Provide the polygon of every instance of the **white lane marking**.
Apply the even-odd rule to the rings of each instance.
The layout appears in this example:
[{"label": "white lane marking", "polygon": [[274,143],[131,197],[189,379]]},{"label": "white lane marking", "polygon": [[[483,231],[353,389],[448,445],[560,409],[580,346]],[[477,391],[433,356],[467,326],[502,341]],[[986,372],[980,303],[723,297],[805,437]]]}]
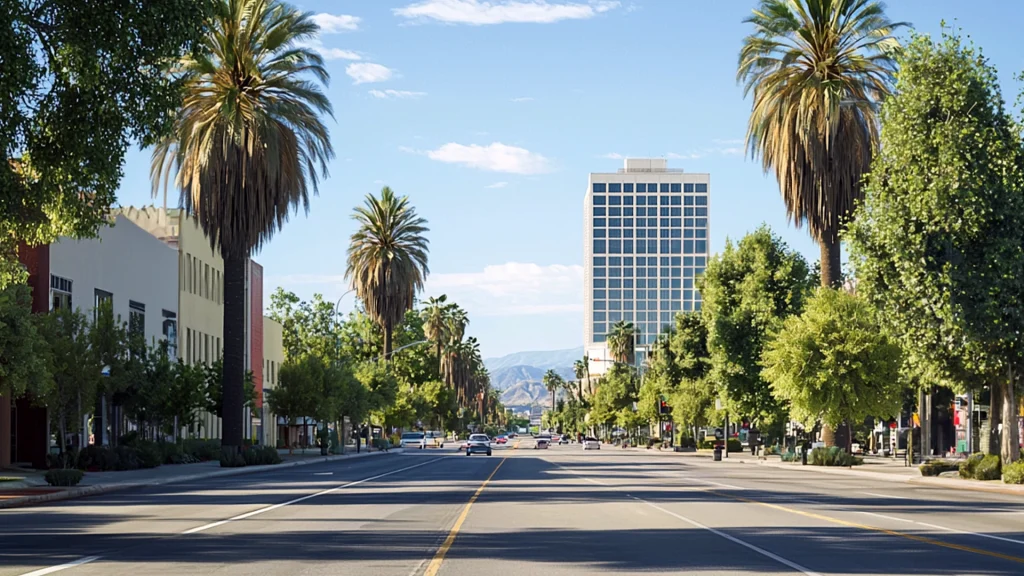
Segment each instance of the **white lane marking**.
[{"label": "white lane marking", "polygon": [[288,501],[259,509],[223,520],[204,525],[181,532],[181,534],[192,534],[204,531],[236,521],[245,519],[320,496],[336,492],[340,490],[402,472],[421,467],[440,460],[444,458],[436,458],[428,461],[348,483]]},{"label": "white lane marking", "polygon": [[1007,538],[999,536],[956,529],[946,527],[918,521],[912,521],[916,524],[952,533],[966,535],[970,535],[1016,544],[1024,544],[1024,541],[1015,539]]},{"label": "white lane marking", "polygon": [[910,523],[914,523],[915,521],[887,515],[869,512],[863,511],[859,511],[860,514],[886,519],[894,521]]},{"label": "white lane marking", "polygon": [[869,492],[861,492],[859,493],[875,497],[891,499],[908,500],[912,500],[912,498],[900,496],[887,495]]},{"label": "white lane marking", "polygon": [[45,568],[22,574],[21,576],[42,576],[93,562],[101,558],[100,556],[88,556],[63,564],[56,566]]},{"label": "white lane marking", "polygon": [[628,496],[640,502],[698,528],[706,530],[714,534],[751,550],[759,554],[795,570],[807,576],[822,576],[818,573],[814,572],[803,566],[782,557],[769,551],[747,542],[721,531],[710,527],[691,519],[668,510],[646,500],[630,495]]},{"label": "white lane marking", "polygon": [[721,483],[713,481],[700,479],[698,478],[684,476],[679,478],[688,481],[730,489],[735,490],[745,490],[745,488],[740,487],[733,485]]},{"label": "white lane marking", "polygon": [[317,473],[313,473],[313,475],[320,476],[328,476],[333,475],[333,472],[319,472]]}]

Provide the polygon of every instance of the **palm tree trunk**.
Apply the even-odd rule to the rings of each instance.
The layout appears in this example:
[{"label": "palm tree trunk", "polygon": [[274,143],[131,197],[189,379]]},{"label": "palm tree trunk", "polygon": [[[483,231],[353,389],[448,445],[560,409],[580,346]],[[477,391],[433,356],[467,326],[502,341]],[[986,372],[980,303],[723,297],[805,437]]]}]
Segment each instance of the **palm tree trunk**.
[{"label": "palm tree trunk", "polygon": [[224,316],[223,327],[224,341],[223,345],[222,416],[223,420],[222,449],[232,456],[241,450],[243,432],[243,385],[245,369],[244,363],[246,334],[245,327],[245,276],[247,258],[239,256],[229,256],[224,259]]},{"label": "palm tree trunk", "polygon": [[1008,370],[1008,380],[1003,384],[1002,411],[1002,418],[1003,426],[1001,440],[1001,454],[1002,462],[1006,464],[1017,461],[1020,457],[1020,451],[1018,433],[1018,405],[1015,397],[1013,365],[1009,365]]},{"label": "palm tree trunk", "polygon": [[840,288],[842,284],[840,242],[837,238],[833,238],[826,236],[820,243],[821,263],[820,261],[821,275],[821,285],[825,287]]},{"label": "palm tree trunk", "polygon": [[384,357],[385,361],[388,359],[392,351],[392,333],[393,329],[390,322],[385,322],[384,329]]}]

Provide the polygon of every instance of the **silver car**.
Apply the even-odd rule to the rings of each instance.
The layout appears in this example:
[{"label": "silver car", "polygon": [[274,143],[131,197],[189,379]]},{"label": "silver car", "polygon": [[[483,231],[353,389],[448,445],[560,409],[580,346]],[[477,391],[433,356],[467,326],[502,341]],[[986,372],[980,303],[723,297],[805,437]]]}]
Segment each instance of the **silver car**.
[{"label": "silver car", "polygon": [[426,448],[426,438],[424,432],[407,432],[402,434],[400,445],[401,448],[417,448],[422,449]]},{"label": "silver car", "polygon": [[488,456],[492,456],[492,450],[490,444],[490,438],[484,434],[471,434],[467,442],[466,455],[469,456],[474,453],[482,453]]}]

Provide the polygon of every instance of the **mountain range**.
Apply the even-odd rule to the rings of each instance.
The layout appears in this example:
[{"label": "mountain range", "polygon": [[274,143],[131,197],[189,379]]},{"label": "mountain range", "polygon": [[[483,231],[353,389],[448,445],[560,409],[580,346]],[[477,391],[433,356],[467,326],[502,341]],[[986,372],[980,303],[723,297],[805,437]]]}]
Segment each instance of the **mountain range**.
[{"label": "mountain range", "polygon": [[544,406],[550,405],[550,396],[542,382],[544,373],[549,369],[555,370],[559,375],[568,380],[575,379],[573,363],[584,355],[582,347],[568,350],[524,352],[511,354],[497,358],[485,359],[484,363],[490,373],[492,387],[501,391],[501,402],[507,407],[523,407],[538,404]]}]

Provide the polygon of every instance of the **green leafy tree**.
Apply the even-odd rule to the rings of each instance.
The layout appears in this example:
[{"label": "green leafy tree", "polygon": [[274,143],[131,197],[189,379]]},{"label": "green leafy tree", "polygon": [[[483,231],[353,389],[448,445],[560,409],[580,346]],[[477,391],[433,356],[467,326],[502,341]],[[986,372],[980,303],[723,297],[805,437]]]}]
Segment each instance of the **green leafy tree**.
[{"label": "green leafy tree", "polygon": [[623,364],[614,364],[603,377],[594,396],[590,413],[592,421],[601,424],[612,424],[618,422],[622,411],[627,410],[632,411],[632,405],[637,399],[637,392],[636,379],[632,369],[628,366]]},{"label": "green leafy tree", "polygon": [[[265,391],[265,397],[273,414],[285,419],[289,426],[295,425],[296,419],[314,417],[317,412],[317,405],[325,403],[334,403],[337,399],[326,399],[321,396],[323,372],[320,360],[314,356],[307,356],[297,359],[290,359],[281,364],[278,374],[278,384],[273,388]],[[288,446],[290,451],[292,445],[289,441]],[[336,410],[341,410],[336,406]]]},{"label": "green leafy tree", "polygon": [[554,369],[550,369],[542,376],[542,381],[551,398],[551,408],[553,414],[554,412],[557,393],[560,389],[564,388],[565,381]]},{"label": "green leafy tree", "polygon": [[297,295],[279,288],[271,296],[268,316],[282,325],[283,341],[286,359],[297,359],[305,355],[314,355],[324,359],[336,358],[339,345],[338,327],[333,304],[324,300],[321,294],[314,294],[310,301],[301,300]]},{"label": "green leafy tree", "polygon": [[[224,378],[224,358],[219,358],[211,364],[202,365],[204,373],[206,400],[204,408],[210,413],[223,419],[225,413],[224,394],[225,383]],[[245,370],[243,394],[243,407],[251,408],[255,405],[256,395],[253,371]]]},{"label": "green leafy tree", "polygon": [[383,187],[379,198],[367,194],[364,206],[356,207],[353,219],[359,224],[352,236],[348,250],[346,275],[370,318],[382,328],[384,336],[384,356],[389,356],[392,350],[392,336],[395,328],[403,319],[407,311],[413,308],[415,294],[422,289],[424,280],[428,274],[428,241],[424,235],[428,231],[425,220],[417,215],[407,196],[397,197],[389,187]]},{"label": "green leafy tree", "polygon": [[172,387],[166,399],[167,403],[164,413],[171,423],[176,423],[173,433],[176,440],[180,427],[192,430],[197,420],[199,412],[205,405],[206,399],[206,376],[205,371],[201,365],[186,363],[179,357],[173,365],[172,380]]},{"label": "green leafy tree", "polygon": [[[128,377],[126,362],[129,354],[127,324],[114,314],[111,299],[101,302],[93,308],[94,319],[89,331],[90,345],[102,367],[108,370],[106,376],[101,378],[98,389],[98,416],[99,421],[97,442],[104,443],[107,427],[110,420],[108,416],[113,405],[114,396],[128,388],[131,383]],[[110,428],[115,431],[113,443],[117,442],[116,423]]]},{"label": "green leafy tree", "polygon": [[93,412],[101,367],[90,346],[88,335],[88,321],[80,311],[62,307],[41,318],[40,333],[49,344],[51,353],[49,357],[51,381],[43,390],[43,400],[51,412],[51,421],[58,435],[58,445],[61,452],[65,452],[65,442],[70,426],[82,436],[79,446],[83,445],[87,440],[82,422],[84,416]]},{"label": "green leafy tree", "polygon": [[329,77],[320,54],[302,44],[316,37],[318,28],[311,13],[304,13],[279,0],[216,0],[199,49],[180,61],[170,77],[181,83],[185,99],[175,113],[171,136],[162,140],[154,149],[151,171],[155,194],[173,173],[183,210],[196,220],[224,261],[224,413],[222,447],[227,455],[237,454],[242,444],[245,370],[246,269],[249,257],[276,233],[299,205],[308,211],[310,188],[315,195],[319,178],[327,176],[327,166],[334,153],[323,117],[332,115],[332,105],[317,83],[327,84]]},{"label": "green leafy tree", "polygon": [[168,0],[160,2],[98,2],[5,0],[0,8],[0,27],[5,31],[0,50],[0,95],[0,231],[0,288],[26,278],[16,254],[18,242],[36,245],[54,242],[59,236],[94,237],[100,227],[109,224],[108,213],[120,184],[125,154],[131,144],[147,145],[166,131],[170,113],[180,100],[179,81],[164,74],[165,65],[192,49],[200,35],[209,4],[208,0]]},{"label": "green leafy tree", "polygon": [[41,395],[48,383],[52,381],[49,346],[39,328],[40,319],[31,313],[31,289],[23,284],[10,284],[4,288],[0,288],[0,469],[11,466],[11,402],[28,391],[37,398]]},{"label": "green leafy tree", "polygon": [[436,424],[438,430],[445,431],[445,422],[452,422],[456,416],[457,406],[455,400],[454,391],[443,382],[434,380],[419,386],[419,391],[429,411],[430,420]]},{"label": "green leafy tree", "polygon": [[907,353],[909,371],[922,382],[940,383],[960,390],[985,384],[993,386],[993,405],[1002,405],[1002,456],[1008,463],[1019,458],[1017,426],[1004,424],[1017,421],[1014,387],[1022,362],[1021,330],[1024,325],[1024,190],[1019,129],[1005,110],[995,71],[978,51],[949,31],[938,41],[916,34],[900,57],[896,93],[882,107],[882,145],[865,187],[866,197],[850,230],[849,237],[859,290],[878,310],[889,332]]},{"label": "green leafy tree", "polygon": [[874,309],[863,299],[843,291],[821,287],[809,299],[802,314],[787,318],[779,332],[768,343],[763,353],[763,375],[779,398],[789,404],[791,417],[809,428],[821,421],[835,427],[842,423],[858,425],[870,416],[885,418],[898,413],[901,407],[903,387],[899,372],[902,362],[901,349],[882,332]]},{"label": "green leafy tree", "polygon": [[763,0],[745,22],[754,25],[754,32],[745,38],[739,57],[737,78],[745,84],[745,94],[752,96],[752,109],[748,124],[746,143],[752,155],[760,156],[765,172],[775,172],[790,220],[797,226],[806,224],[814,241],[821,247],[821,285],[837,287],[841,283],[840,232],[862,194],[860,187],[862,177],[869,169],[878,140],[877,104],[889,93],[895,65],[891,55],[898,44],[892,33],[904,24],[891,22],[884,14],[884,4],[870,0]]},{"label": "green leafy tree", "polygon": [[764,347],[773,332],[780,328],[784,319],[801,311],[809,288],[807,264],[801,256],[792,250],[764,225],[734,244],[728,240],[723,252],[710,260],[704,275],[698,282],[703,300],[702,318],[707,328],[707,346],[711,364],[709,378],[725,396],[731,415],[750,417],[762,430],[781,425],[787,409],[772,393],[769,383],[763,378],[761,358]]},{"label": "green leafy tree", "polygon": [[633,365],[634,361],[635,342],[638,331],[636,327],[633,323],[625,321],[619,321],[611,326],[607,339],[608,348],[613,360],[617,362]]}]

